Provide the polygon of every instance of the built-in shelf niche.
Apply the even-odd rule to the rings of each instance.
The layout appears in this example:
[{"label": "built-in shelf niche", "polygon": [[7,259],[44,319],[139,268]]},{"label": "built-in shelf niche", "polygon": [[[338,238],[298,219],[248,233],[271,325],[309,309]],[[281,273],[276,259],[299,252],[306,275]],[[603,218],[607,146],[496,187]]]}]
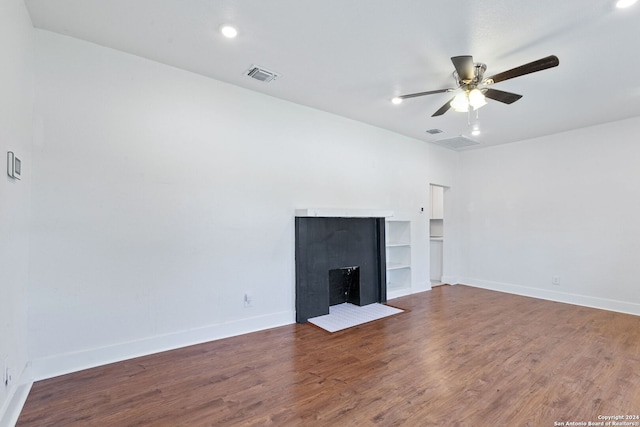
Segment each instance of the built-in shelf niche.
[{"label": "built-in shelf niche", "polygon": [[387,292],[388,298],[392,298],[409,294],[411,291],[412,282],[411,265],[411,222],[405,220],[387,219],[386,224],[386,242],[385,246],[386,264]]}]

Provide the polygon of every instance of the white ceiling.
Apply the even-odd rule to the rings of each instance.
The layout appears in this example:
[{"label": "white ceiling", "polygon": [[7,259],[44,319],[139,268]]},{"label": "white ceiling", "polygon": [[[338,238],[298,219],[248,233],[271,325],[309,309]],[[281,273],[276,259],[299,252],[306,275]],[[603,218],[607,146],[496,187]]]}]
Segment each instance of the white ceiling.
[{"label": "white ceiling", "polygon": [[[552,54],[559,56],[560,66],[496,84],[494,88],[525,95],[511,106],[492,101],[479,111],[482,134],[476,138],[481,147],[520,140],[640,115],[640,54],[640,4],[625,10],[614,9],[613,0],[547,0],[525,1],[501,0],[170,0],[25,0],[35,27],[53,31],[126,52],[266,94],[370,124],[425,141],[471,134],[465,113],[450,111],[439,117],[429,117],[452,96],[446,93],[405,100],[400,106],[392,105],[389,100],[396,95],[453,87],[451,56],[472,54],[476,62],[487,63],[486,77]],[[282,77],[266,85],[243,75],[252,63],[279,73]],[[222,24],[234,24],[240,32],[236,39],[226,39],[218,32]],[[425,132],[434,127],[445,131],[437,136]]]}]

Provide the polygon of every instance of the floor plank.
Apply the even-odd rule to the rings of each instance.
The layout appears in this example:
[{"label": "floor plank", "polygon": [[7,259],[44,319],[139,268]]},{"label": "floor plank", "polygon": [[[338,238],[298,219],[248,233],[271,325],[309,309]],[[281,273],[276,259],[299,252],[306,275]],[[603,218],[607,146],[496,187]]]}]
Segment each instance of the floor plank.
[{"label": "floor plank", "polygon": [[401,314],[331,334],[311,325],[291,325],[143,357],[41,381],[34,384],[17,425],[21,427],[38,426],[362,426],[553,426],[571,421],[598,422],[598,415],[640,415],[640,317],[460,286],[441,286],[428,292],[392,300],[392,304],[407,311]]}]

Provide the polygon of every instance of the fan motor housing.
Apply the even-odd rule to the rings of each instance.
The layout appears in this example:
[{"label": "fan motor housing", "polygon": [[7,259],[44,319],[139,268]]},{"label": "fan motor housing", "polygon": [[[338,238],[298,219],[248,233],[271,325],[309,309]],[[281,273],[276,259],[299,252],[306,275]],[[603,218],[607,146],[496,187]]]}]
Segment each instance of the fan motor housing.
[{"label": "fan motor housing", "polygon": [[471,81],[460,79],[457,71],[453,71],[453,76],[458,86],[465,90],[470,90],[474,89],[478,85],[482,83],[483,77],[485,72],[487,68],[486,64],[482,63],[474,63],[474,77]]}]

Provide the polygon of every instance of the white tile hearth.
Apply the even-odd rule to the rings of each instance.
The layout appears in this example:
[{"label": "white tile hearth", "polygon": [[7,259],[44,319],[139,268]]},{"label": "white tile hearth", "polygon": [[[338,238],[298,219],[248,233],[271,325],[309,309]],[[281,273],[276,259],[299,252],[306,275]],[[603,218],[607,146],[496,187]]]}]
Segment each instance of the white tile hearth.
[{"label": "white tile hearth", "polygon": [[404,311],[400,309],[377,303],[370,304],[365,306],[359,306],[348,303],[343,303],[329,307],[330,312],[328,315],[324,315],[308,319],[308,321],[330,332],[334,332],[400,313]]}]

